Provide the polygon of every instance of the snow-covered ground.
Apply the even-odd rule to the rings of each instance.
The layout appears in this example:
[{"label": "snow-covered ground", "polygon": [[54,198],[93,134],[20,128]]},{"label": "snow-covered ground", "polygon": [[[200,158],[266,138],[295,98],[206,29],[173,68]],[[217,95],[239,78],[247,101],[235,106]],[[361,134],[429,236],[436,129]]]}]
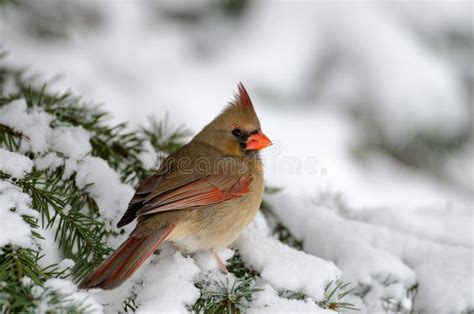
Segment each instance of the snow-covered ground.
[{"label": "snow-covered ground", "polygon": [[[53,2],[40,1],[30,5],[30,15],[15,9],[3,11],[1,21],[1,45],[11,53],[3,62],[25,67],[53,81],[49,88],[55,90],[71,90],[88,100],[101,103],[119,122],[128,121],[133,125],[144,123],[149,115],[163,116],[168,111],[174,124],[183,124],[195,132],[217,114],[231,97],[238,81],[242,81],[249,91],[266,133],[276,144],[264,154],[268,185],[283,187],[283,192],[269,199],[282,221],[304,241],[305,256],[274,245],[258,223],[243,234],[236,243],[246,261],[263,273],[263,290],[253,306],[255,311],[272,311],[265,304],[284,310],[315,311],[315,304],[281,299],[275,291],[280,287],[291,287],[318,301],[324,283],[340,274],[344,280],[366,284],[374,288],[356,302],[365,311],[381,311],[380,299],[403,299],[407,289],[415,283],[419,284],[415,307],[429,313],[474,310],[473,229],[473,204],[474,178],[472,146],[446,163],[452,181],[443,179],[427,170],[403,164],[384,151],[372,152],[362,161],[354,156],[354,146],[373,135],[371,130],[360,128],[352,113],[357,112],[370,121],[390,147],[405,147],[417,134],[435,134],[448,140],[470,128],[473,96],[467,85],[473,77],[472,48],[472,2],[409,3],[405,2],[252,2],[242,16],[229,15],[202,1],[179,5],[172,2],[73,2],[69,8]],[[196,298],[197,291],[191,280],[204,266],[177,253],[173,256],[157,257],[139,273],[163,280],[151,284],[156,291],[172,286],[184,293],[177,300],[170,291],[155,300],[152,290],[141,293],[138,301],[143,312],[161,309],[181,311]],[[84,156],[87,151],[74,151],[51,139],[61,150],[65,147],[84,168],[79,179],[85,187],[92,180],[98,184],[97,197],[110,204],[112,195],[100,189],[102,172],[88,173],[99,161]],[[26,26],[32,16],[41,21],[56,15],[63,16],[57,20],[66,37],[32,37]],[[10,154],[0,150],[0,168],[20,177],[32,165],[25,160],[18,168],[9,166]],[[279,276],[282,269],[291,269],[293,258],[301,259],[300,268],[289,277]],[[82,130],[66,130],[57,136],[83,138]],[[247,247],[258,236],[264,237],[259,248]],[[2,196],[19,192],[3,185]],[[134,287],[130,284],[117,293],[125,293]],[[108,299],[106,295],[98,297],[99,303]],[[45,134],[31,134],[43,140]]]}]

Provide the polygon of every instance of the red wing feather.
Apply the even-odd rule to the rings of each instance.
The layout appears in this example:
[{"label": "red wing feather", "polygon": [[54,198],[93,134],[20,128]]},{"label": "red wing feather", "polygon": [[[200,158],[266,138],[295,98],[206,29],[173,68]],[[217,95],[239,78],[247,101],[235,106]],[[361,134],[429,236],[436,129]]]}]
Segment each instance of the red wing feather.
[{"label": "red wing feather", "polygon": [[174,190],[157,196],[144,203],[144,206],[136,213],[139,215],[145,215],[164,211],[182,209],[215,204],[231,199],[243,196],[249,191],[252,179],[249,175],[240,177],[220,175],[213,175],[185,185]]}]

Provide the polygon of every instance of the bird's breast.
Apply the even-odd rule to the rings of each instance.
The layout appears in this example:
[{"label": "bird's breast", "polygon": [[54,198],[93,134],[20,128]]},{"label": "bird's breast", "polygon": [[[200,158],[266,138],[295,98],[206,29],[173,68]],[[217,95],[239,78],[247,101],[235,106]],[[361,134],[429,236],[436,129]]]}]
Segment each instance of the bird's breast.
[{"label": "bird's breast", "polygon": [[236,239],[240,233],[253,219],[260,206],[263,194],[263,176],[256,175],[253,179],[252,184],[248,193],[240,197],[215,205],[189,210],[186,218],[177,227],[170,239],[180,249],[190,253],[202,250],[211,250],[218,251],[225,248]]}]

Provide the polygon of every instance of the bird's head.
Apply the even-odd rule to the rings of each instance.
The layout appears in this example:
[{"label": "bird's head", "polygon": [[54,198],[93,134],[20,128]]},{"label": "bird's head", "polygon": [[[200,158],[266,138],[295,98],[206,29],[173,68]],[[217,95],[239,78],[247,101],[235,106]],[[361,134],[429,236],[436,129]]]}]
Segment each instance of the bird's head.
[{"label": "bird's head", "polygon": [[200,133],[196,135],[195,140],[205,143],[230,156],[249,156],[254,155],[260,150],[273,144],[268,137],[261,131],[260,123],[250,98],[244,86],[240,83],[238,86],[238,91],[233,101],[226,107],[222,113],[206,126],[203,129]]}]

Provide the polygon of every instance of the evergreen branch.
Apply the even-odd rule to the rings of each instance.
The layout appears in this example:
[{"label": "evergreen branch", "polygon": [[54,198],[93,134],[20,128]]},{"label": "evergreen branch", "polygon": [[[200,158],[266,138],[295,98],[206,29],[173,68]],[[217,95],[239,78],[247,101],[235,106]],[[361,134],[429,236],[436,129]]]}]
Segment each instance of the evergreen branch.
[{"label": "evergreen branch", "polygon": [[260,275],[259,274],[259,273],[245,265],[238,250],[236,250],[236,251],[232,257],[228,260],[227,265],[228,270],[238,278],[254,278]]},{"label": "evergreen branch", "polygon": [[171,127],[168,114],[166,114],[164,118],[160,122],[153,117],[149,117],[149,127],[147,128],[142,127],[141,130],[145,136],[150,142],[157,152],[171,153],[178,149],[183,143],[184,139],[190,136],[190,132],[182,126],[174,127],[176,128]]},{"label": "evergreen branch", "polygon": [[[339,280],[335,282],[331,281],[326,285],[324,299],[315,303],[320,307],[324,309],[330,309],[336,311],[346,310],[350,310],[359,311],[360,309],[356,308],[354,304],[348,302],[344,302],[343,299],[354,292],[355,288],[349,289],[345,289],[350,286],[350,283],[345,283]],[[279,296],[287,299],[304,300],[309,297],[304,293],[299,291],[284,290],[279,292]]]},{"label": "evergreen branch", "polygon": [[[77,280],[83,277],[104,259],[111,252],[105,241],[113,233],[106,228],[95,201],[84,189],[78,189],[75,183],[75,174],[64,179],[64,166],[42,170],[33,169],[31,173],[20,179],[15,179],[0,171],[0,180],[8,181],[30,196],[32,201],[31,207],[40,213],[39,218],[22,215],[23,219],[30,225],[33,238],[41,239],[39,229],[51,228],[55,230],[55,240],[64,257],[74,259],[75,265],[71,272],[58,269],[56,264],[43,268],[39,267],[38,261],[44,254],[40,246],[34,249],[3,246],[0,252],[0,284],[2,288],[0,295],[0,307],[3,312],[23,311],[32,312],[37,308],[39,299],[31,295],[31,291],[21,285],[22,278],[29,277],[39,289],[48,278],[64,278],[71,275]],[[109,116],[98,107],[85,104],[78,98],[69,93],[59,94],[50,94],[44,85],[39,89],[31,87],[31,80],[25,78],[24,72],[0,66],[0,108],[17,99],[24,99],[29,110],[40,109],[53,117],[50,127],[69,126],[81,127],[89,133],[93,156],[101,158],[120,174],[123,183],[137,184],[150,174],[138,156],[145,151],[145,141],[153,141],[152,146],[161,158],[181,145],[186,132],[183,128],[171,130],[167,123],[152,122],[152,129],[143,128],[138,132],[129,132],[125,123],[111,126],[107,122]],[[0,124],[0,147],[25,155],[33,160],[37,155],[30,151],[19,151],[23,140],[29,140],[26,136],[8,126]],[[50,300],[52,304],[56,304],[59,312],[77,311],[82,312],[88,309],[58,303],[57,301],[66,297],[44,288],[45,293],[39,298]],[[9,95],[4,94],[4,83],[13,81],[17,90]],[[135,306],[131,298],[123,307],[132,310]],[[159,129],[159,134],[153,133]]]},{"label": "evergreen branch", "polygon": [[[95,219],[94,215],[85,215],[81,211],[89,201],[88,195],[84,192],[77,189],[72,180],[64,182],[56,180],[63,175],[60,168],[54,175],[48,175],[45,179],[45,174],[38,171],[34,171],[21,179],[12,181],[32,198],[32,207],[40,212],[42,220],[41,223],[43,228],[50,228],[54,227],[56,230],[55,239],[58,243],[60,249],[66,258],[71,258],[76,261],[75,269],[74,273],[76,278],[81,278],[94,267],[98,265],[111,250],[105,243],[104,239],[109,234],[106,230],[104,222]],[[9,176],[0,172],[0,178],[6,180]],[[65,213],[64,209],[68,205],[71,209]]]},{"label": "evergreen branch", "polygon": [[10,127],[0,124],[0,147],[4,146],[7,150],[12,151],[17,151],[20,147],[22,138],[22,134],[13,130]]},{"label": "evergreen branch", "polygon": [[225,281],[221,280],[200,280],[194,284],[199,289],[201,294],[190,310],[196,313],[222,313],[231,314],[245,312],[253,298],[253,294],[262,290],[255,287],[256,280],[261,274],[245,265],[238,250],[237,250],[232,257],[228,260],[227,267],[230,273],[232,273],[235,277],[234,281],[229,281],[229,277],[225,277]]},{"label": "evergreen branch", "polygon": [[201,291],[201,296],[195,303],[192,308],[193,311],[197,313],[208,313],[212,314],[217,313],[224,313],[228,314],[235,313],[240,313],[245,310],[252,299],[253,294],[261,290],[254,287],[255,282],[253,278],[249,277],[241,279],[242,278],[235,278],[235,281],[230,282],[228,277],[224,280],[219,281],[213,280],[209,282],[202,281],[195,284]]},{"label": "evergreen branch", "polygon": [[24,276],[27,276],[37,283],[41,283],[46,277],[42,270],[38,265],[38,252],[32,249],[26,248],[14,248],[9,245],[2,248],[2,253],[0,256],[0,281],[11,281],[19,283]]},{"label": "evergreen branch", "polygon": [[340,280],[335,281],[337,282],[330,281],[325,288],[325,299],[317,303],[322,308],[326,308],[331,309],[336,311],[340,311],[341,309],[345,309],[350,310],[359,311],[359,309],[355,307],[355,305],[351,303],[345,302],[342,299],[353,292],[354,292],[355,288],[350,289],[346,289],[351,283],[345,283]]},{"label": "evergreen branch", "polygon": [[136,295],[134,292],[133,295],[128,298],[122,303],[123,311],[126,313],[135,313],[138,307],[136,303],[135,304]]},{"label": "evergreen branch", "polygon": [[23,282],[15,285],[4,285],[0,294],[0,309],[5,313],[36,313],[39,306],[46,313],[87,313],[91,311],[89,306],[78,300],[74,300],[69,294],[65,294],[57,290],[48,287],[44,288],[36,284],[26,285]]},{"label": "evergreen branch", "polygon": [[[68,296],[55,290],[47,288],[39,288],[48,278],[55,277],[59,278],[64,276],[65,271],[58,270],[54,265],[44,268],[39,267],[38,261],[42,258],[37,250],[26,248],[14,248],[9,245],[2,248],[2,252],[0,255],[0,309],[5,313],[13,313],[26,312],[33,313],[38,304],[47,305],[48,309],[63,312],[73,311],[77,313],[82,312],[87,312],[88,308],[76,301],[69,299]],[[30,283],[25,285],[25,277]]]}]

